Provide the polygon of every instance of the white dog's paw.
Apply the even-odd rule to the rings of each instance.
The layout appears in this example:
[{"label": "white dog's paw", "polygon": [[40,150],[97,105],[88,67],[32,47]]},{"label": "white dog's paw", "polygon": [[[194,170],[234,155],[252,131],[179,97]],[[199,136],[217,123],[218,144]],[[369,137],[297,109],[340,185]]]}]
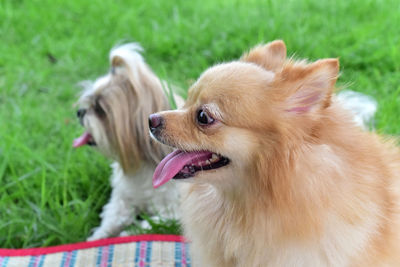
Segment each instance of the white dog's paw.
[{"label": "white dog's paw", "polygon": [[140,221],[140,226],[142,229],[149,230],[152,228],[150,224],[147,220],[142,220],[144,221]]},{"label": "white dog's paw", "polygon": [[[150,224],[148,220],[144,220],[140,222],[140,227],[143,229],[147,230],[151,230],[152,228],[151,222]],[[153,223],[158,224],[160,224],[162,220],[160,216],[154,215],[150,217],[150,221]]]},{"label": "white dog's paw", "polygon": [[121,237],[123,237],[131,235],[132,234],[128,231],[123,231],[118,235]]},{"label": "white dog's paw", "polygon": [[104,231],[100,228],[95,228],[93,229],[93,233],[89,238],[88,236],[87,241],[92,241],[105,238],[109,237],[108,233]]}]

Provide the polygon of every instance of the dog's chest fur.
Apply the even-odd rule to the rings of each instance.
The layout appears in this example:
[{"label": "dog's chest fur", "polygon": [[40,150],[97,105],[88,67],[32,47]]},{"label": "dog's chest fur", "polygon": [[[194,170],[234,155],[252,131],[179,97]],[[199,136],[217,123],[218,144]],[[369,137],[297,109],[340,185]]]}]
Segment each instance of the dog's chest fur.
[{"label": "dog's chest fur", "polygon": [[175,185],[171,183],[157,190],[152,187],[152,182],[151,177],[155,168],[154,164],[144,164],[137,172],[132,175],[125,174],[120,166],[116,161],[112,165],[113,172],[111,181],[113,189],[112,194],[118,195],[121,200],[116,204],[125,206],[128,208],[135,208],[139,211],[143,211],[162,216],[166,218],[174,218],[178,217],[178,208],[175,203],[179,197],[178,191]]},{"label": "dog's chest fur", "polygon": [[[216,266],[220,267],[229,266],[329,266],[355,266],[352,260],[360,254],[366,247],[369,239],[378,229],[378,219],[371,218],[362,223],[356,224],[351,224],[332,214],[327,213],[323,218],[319,218],[323,225],[323,231],[318,237],[303,239],[295,237],[287,238],[280,228],[279,216],[266,216],[253,211],[247,212],[239,211],[225,201],[221,199],[217,191],[210,185],[187,186],[183,190],[183,221],[187,236],[192,242],[191,247],[194,266]],[[378,208],[371,203],[366,203],[370,209],[374,210]],[[253,218],[246,218],[247,215],[237,216],[238,213],[246,214],[253,214]]]}]

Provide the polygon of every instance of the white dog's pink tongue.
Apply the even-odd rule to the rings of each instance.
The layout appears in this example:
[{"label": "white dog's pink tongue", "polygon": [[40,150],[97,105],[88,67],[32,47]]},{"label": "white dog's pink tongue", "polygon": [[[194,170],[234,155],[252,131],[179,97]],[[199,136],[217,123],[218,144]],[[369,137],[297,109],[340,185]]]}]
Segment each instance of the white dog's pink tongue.
[{"label": "white dog's pink tongue", "polygon": [[77,138],[73,141],[73,147],[76,148],[84,145],[88,143],[91,138],[91,137],[90,133],[86,132],[84,133],[79,137]]},{"label": "white dog's pink tongue", "polygon": [[156,188],[164,184],[173,178],[177,174],[181,171],[184,166],[190,164],[199,162],[211,157],[212,153],[207,151],[197,152],[184,152],[179,150],[175,150],[175,151],[166,156],[159,164],[156,169],[153,176],[153,187]]}]

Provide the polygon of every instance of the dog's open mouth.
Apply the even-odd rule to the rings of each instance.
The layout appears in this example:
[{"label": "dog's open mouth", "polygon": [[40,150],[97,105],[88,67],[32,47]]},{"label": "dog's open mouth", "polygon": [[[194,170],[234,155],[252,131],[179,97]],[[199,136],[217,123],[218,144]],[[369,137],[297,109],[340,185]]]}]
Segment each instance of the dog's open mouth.
[{"label": "dog's open mouth", "polygon": [[87,144],[88,145],[93,146],[97,145],[96,144],[91,134],[87,132],[84,132],[80,137],[76,138],[73,142],[73,147],[76,148],[80,147]]},{"label": "dog's open mouth", "polygon": [[199,171],[204,171],[216,169],[225,166],[229,164],[229,159],[218,154],[208,151],[184,152],[180,150],[176,150],[165,157],[159,164],[156,169],[154,173],[153,180],[153,187],[156,188],[162,185],[172,179],[184,179],[192,177]]}]

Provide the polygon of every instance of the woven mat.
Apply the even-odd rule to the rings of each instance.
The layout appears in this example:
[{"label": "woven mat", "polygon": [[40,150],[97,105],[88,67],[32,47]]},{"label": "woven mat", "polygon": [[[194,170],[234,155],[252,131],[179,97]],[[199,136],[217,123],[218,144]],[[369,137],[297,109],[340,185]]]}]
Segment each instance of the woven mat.
[{"label": "woven mat", "polygon": [[139,235],[135,236],[119,237],[79,243],[43,248],[21,249],[0,249],[0,267],[80,267],[125,267],[127,266],[150,267],[156,266],[161,267],[187,267],[191,266],[190,259],[188,253],[188,244],[184,240],[182,236],[168,235]]}]

